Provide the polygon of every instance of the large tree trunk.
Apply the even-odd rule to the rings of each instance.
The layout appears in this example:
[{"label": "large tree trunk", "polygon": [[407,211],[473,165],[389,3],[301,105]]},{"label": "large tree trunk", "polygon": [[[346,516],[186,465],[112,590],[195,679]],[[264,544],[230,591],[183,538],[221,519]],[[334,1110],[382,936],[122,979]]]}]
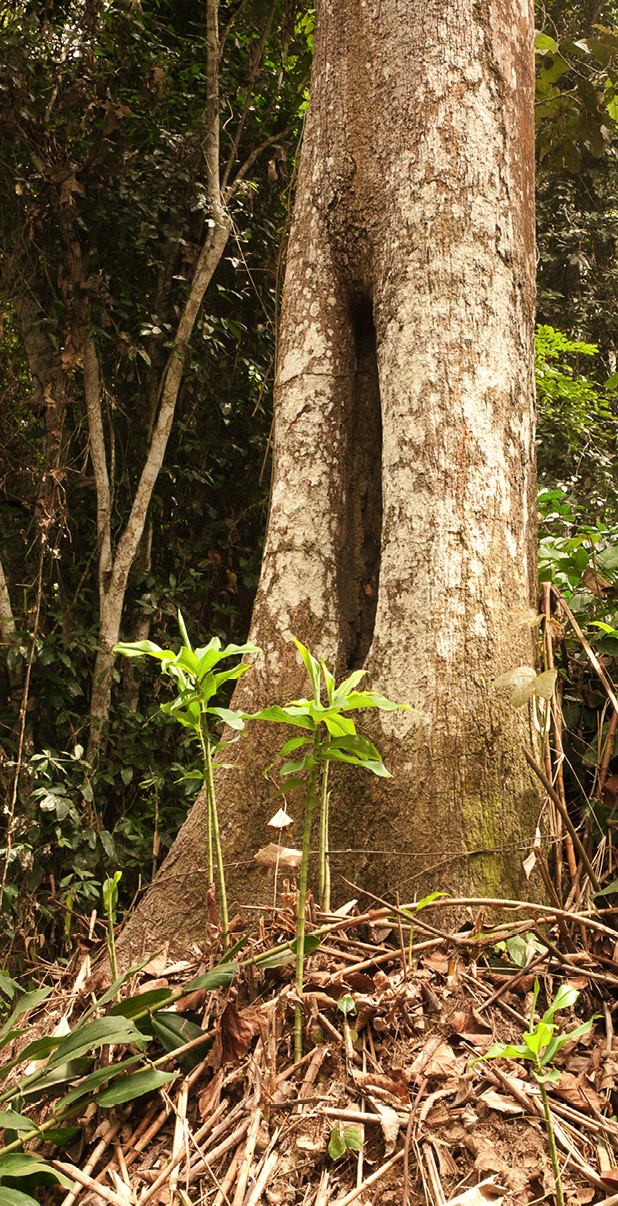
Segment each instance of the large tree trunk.
[{"label": "large tree trunk", "polygon": [[[332,776],[332,845],[343,852],[331,857],[336,892],[337,872],[407,899],[435,888],[514,896],[523,891],[522,859],[534,836],[539,801],[523,759],[527,723],[490,684],[497,673],[532,658],[529,629],[513,631],[535,593],[533,414],[533,70],[531,5],[520,0],[321,0],[311,95],[287,269],[278,358],[273,492],[268,533],[250,637],[265,653],[238,686],[234,705],[248,709],[307,693],[291,637],[297,635],[339,672],[364,664],[369,685],[418,711],[384,715],[362,728],[376,740],[395,778],[376,783],[360,773]],[[238,900],[269,896],[251,869],[253,852],[268,839],[263,826],[271,811],[262,769],[275,760],[284,736],[258,724],[235,748],[239,769],[220,773],[218,785],[230,875]],[[205,888],[205,809],[198,802],[126,935],[172,936],[178,945],[200,936]]]}]

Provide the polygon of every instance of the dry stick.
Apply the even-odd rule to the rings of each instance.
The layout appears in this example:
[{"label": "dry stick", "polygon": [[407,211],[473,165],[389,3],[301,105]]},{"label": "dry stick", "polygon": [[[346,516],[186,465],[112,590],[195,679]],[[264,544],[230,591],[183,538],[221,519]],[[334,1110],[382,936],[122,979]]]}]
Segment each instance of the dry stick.
[{"label": "dry stick", "polygon": [[[545,669],[553,668],[553,653],[549,625],[551,617],[551,592],[549,583],[542,583],[543,614],[545,618],[543,640],[545,655]],[[559,887],[561,877],[558,869],[561,865],[561,814],[556,812],[554,802],[550,800],[549,808],[552,836],[556,841],[556,862],[557,878]],[[544,718],[543,729],[543,758],[546,774],[549,781],[553,781],[553,771],[549,738],[549,730],[551,701],[547,701],[547,711]],[[558,899],[556,903],[561,904]]]},{"label": "dry stick", "polygon": [[[414,1100],[411,1107],[406,1129],[403,1152],[404,1162],[404,1166],[402,1206],[408,1206],[409,1194],[409,1151],[413,1128],[421,1098],[428,1081],[428,1077],[423,1077]],[[427,1058],[429,1058],[429,1051],[427,1051]],[[424,1064],[428,1061],[424,1059]]]},{"label": "dry stick", "polygon": [[347,1206],[369,1188],[402,1159],[404,1155],[404,1150],[402,1149],[358,1186],[344,1197],[337,1199],[332,1202],[332,1206]]},{"label": "dry stick", "polygon": [[260,1200],[263,1192],[280,1158],[274,1150],[267,1157],[259,1174],[252,1191],[243,1206],[256,1206]]},{"label": "dry stick", "polygon": [[[122,1123],[118,1121],[110,1125],[108,1129],[92,1153],[85,1166],[83,1172],[89,1179],[90,1184],[91,1174],[96,1165],[108,1146],[112,1143],[121,1127]],[[79,1177],[75,1176],[75,1183],[63,1200],[61,1206],[72,1206],[76,1199],[84,1182]]]},{"label": "dry stick", "polygon": [[173,1163],[170,1167],[169,1190],[171,1206],[173,1206],[178,1182],[180,1161],[186,1152],[185,1140],[186,1136],[186,1116],[189,1085],[185,1079],[179,1094],[176,1108],[176,1115],[172,1151],[172,1157]]},{"label": "dry stick", "polygon": [[115,1142],[114,1147],[115,1153],[121,1175],[127,1186],[130,1188],[130,1178],[124,1157],[124,1154],[120,1142]]},{"label": "dry stick", "polygon": [[50,1165],[73,1179],[79,1186],[77,1193],[83,1187],[95,1190],[98,1195],[108,1201],[114,1206],[127,1206],[126,1197],[121,1197],[108,1187],[97,1182],[87,1173],[68,1163],[57,1160],[49,1160]]},{"label": "dry stick", "polygon": [[435,1206],[446,1206],[446,1199],[438,1172],[434,1155],[429,1145],[425,1145],[423,1149],[423,1153],[427,1167],[428,1175]]},{"label": "dry stick", "polygon": [[[182,1152],[170,1162],[151,1186],[144,1192],[139,1200],[139,1206],[144,1206],[165,1182],[168,1178],[172,1167],[182,1159]],[[230,1138],[209,1154],[212,1162],[213,1162],[240,1138],[246,1131],[249,1123],[243,1122]],[[235,1110],[231,1111],[227,1120],[214,1130],[211,1141],[216,1134],[228,1128],[233,1117],[237,1114],[244,1103],[239,1103]],[[196,1171],[191,1167],[190,1178],[191,1180],[203,1170],[202,1165],[206,1166],[204,1157],[200,1156],[200,1168]],[[199,1142],[202,1134],[210,1128],[212,1120],[209,1120],[194,1138]],[[227,1102],[225,1098],[217,1112],[220,1113],[221,1109]]]},{"label": "dry stick", "polygon": [[397,916],[398,932],[403,972],[405,984],[408,985],[408,975],[407,962],[403,936],[400,908],[399,893],[397,893],[396,896],[398,911]]},{"label": "dry stick", "polygon": [[613,750],[616,733],[618,729],[618,712],[614,711],[610,719],[607,737],[599,772],[598,793],[600,799],[608,776],[609,763],[613,755]]},{"label": "dry stick", "polygon": [[228,1206],[232,1206],[227,1195],[235,1178],[238,1164],[240,1157],[240,1148],[237,1148],[233,1156],[227,1171],[222,1181],[219,1189],[213,1203],[213,1206],[223,1206],[223,1202]]},{"label": "dry stick", "polygon": [[329,1182],[330,1175],[328,1170],[326,1169],[322,1171],[314,1206],[329,1206],[330,1199]]},{"label": "dry stick", "polygon": [[298,1106],[298,1113],[302,1113],[303,1105],[302,1107],[302,1099],[308,1097],[309,1091],[314,1083],[320,1067],[329,1051],[329,1047],[324,1044],[316,1047],[312,1053],[308,1068],[299,1091],[299,1096],[301,1102]]},{"label": "dry stick", "polygon": [[243,1206],[246,1189],[262,1117],[259,1100],[254,1107],[248,1130],[247,1138],[233,1200],[233,1206]]},{"label": "dry stick", "polygon": [[[514,1078],[509,1077],[495,1065],[492,1069],[484,1069],[484,1076],[495,1084],[499,1083],[510,1092],[511,1096],[529,1113],[533,1114],[545,1121],[542,1102],[528,1092],[522,1082],[515,1083]],[[594,1184],[602,1190],[606,1188],[596,1172],[579,1154],[570,1140],[564,1128],[552,1119],[556,1139],[563,1149],[567,1151],[582,1173]]]},{"label": "dry stick", "polygon": [[548,951],[538,956],[522,969],[514,976],[506,976],[504,984],[500,986],[488,997],[481,1002],[477,1007],[477,1012],[481,1013],[491,1005],[497,1002],[502,995],[521,981],[521,979],[530,974],[534,971],[546,960]]},{"label": "dry stick", "polygon": [[524,747],[524,754],[528,764],[553,800],[571,836],[589,877],[591,884],[596,891],[600,891],[600,885],[588,856],[567,811],[563,806],[562,802],[541,768]]},{"label": "dry stick", "polygon": [[562,607],[581,642],[597,674],[600,679],[613,706],[615,712],[618,712],[618,701],[613,684],[605,673],[596,656],[562,594],[556,586],[552,584],[552,592],[560,602]]}]

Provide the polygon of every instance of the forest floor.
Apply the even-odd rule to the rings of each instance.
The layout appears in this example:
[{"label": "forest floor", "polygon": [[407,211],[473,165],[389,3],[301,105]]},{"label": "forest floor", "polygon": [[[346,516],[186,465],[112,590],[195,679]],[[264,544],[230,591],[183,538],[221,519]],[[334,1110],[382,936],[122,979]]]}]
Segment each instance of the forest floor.
[{"label": "forest floor", "polygon": [[[294,1064],[294,963],[263,970],[245,962],[231,986],[210,992],[200,988],[174,1002],[174,1011],[207,1033],[207,1053],[200,1033],[167,1063],[175,1078],[140,1100],[105,1109],[92,1102],[79,1113],[80,1139],[62,1150],[40,1140],[28,1146],[75,1184],[30,1190],[44,1206],[160,1206],[287,1206],[334,1206],[522,1205],[555,1198],[555,1186],[539,1086],[528,1063],[508,1058],[476,1062],[495,1042],[521,1044],[528,1028],[535,978],[541,985],[536,1011],[541,1016],[563,984],[579,991],[577,1002],[554,1016],[562,1035],[597,1015],[589,1031],[567,1042],[553,1060],[560,1080],[547,1086],[566,1203],[618,1205],[618,1036],[614,1036],[613,1014],[618,1005],[618,940],[610,910],[566,913],[525,904],[497,913],[490,902],[468,902],[469,921],[452,934],[439,929],[439,901],[416,914],[410,932],[410,906],[361,913],[355,900],[328,919],[335,927],[306,961],[303,1060]],[[64,974],[46,1004],[45,1028],[65,1033],[105,985],[92,972],[84,954],[77,975]],[[135,998],[167,987],[177,991],[217,962],[216,939],[212,950],[178,964],[159,953],[123,989]],[[261,915],[242,955],[243,960],[294,936],[292,906]],[[127,1054],[102,1049],[108,1063]],[[39,1102],[37,1122],[52,1108]]]}]

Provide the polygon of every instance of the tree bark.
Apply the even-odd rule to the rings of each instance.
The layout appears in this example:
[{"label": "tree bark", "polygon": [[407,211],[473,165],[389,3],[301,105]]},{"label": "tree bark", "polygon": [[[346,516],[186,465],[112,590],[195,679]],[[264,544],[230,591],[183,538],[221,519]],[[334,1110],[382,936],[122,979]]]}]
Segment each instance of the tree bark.
[{"label": "tree bark", "polygon": [[[287,266],[278,355],[275,448],[270,520],[250,637],[265,653],[237,687],[233,706],[248,710],[308,693],[291,635],[298,636],[340,673],[362,664],[369,685],[416,711],[379,715],[361,726],[383,753],[394,779],[369,782],[370,775],[332,774],[332,880],[342,873],[380,892],[412,897],[437,889],[511,896],[526,891],[522,864],[537,824],[538,796],[524,761],[528,719],[490,686],[496,674],[533,658],[530,629],[517,624],[535,600],[534,360],[533,15],[528,0],[427,0],[324,0],[319,4],[311,95]],[[277,759],[285,736],[257,723],[237,747],[238,770],[219,772],[218,791],[232,888],[244,903],[270,894],[251,868],[271,810],[262,769]],[[145,931],[151,944],[167,935],[180,947],[201,936],[204,912],[205,804],[199,800],[128,930],[124,949]]]}]

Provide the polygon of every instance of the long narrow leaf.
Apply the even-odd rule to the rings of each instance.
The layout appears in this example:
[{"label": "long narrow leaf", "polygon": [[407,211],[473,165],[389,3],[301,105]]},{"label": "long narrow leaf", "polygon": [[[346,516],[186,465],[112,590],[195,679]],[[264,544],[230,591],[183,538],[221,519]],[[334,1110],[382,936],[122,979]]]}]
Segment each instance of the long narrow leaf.
[{"label": "long narrow leaf", "polygon": [[118,1074],[120,1070],[128,1069],[141,1059],[141,1055],[133,1055],[124,1060],[105,1067],[97,1069],[89,1074],[76,1086],[67,1093],[54,1107],[55,1113],[62,1117],[76,1101],[91,1093]]},{"label": "long narrow leaf", "polygon": [[296,646],[300,654],[306,668],[314,694],[314,698],[317,704],[320,700],[320,663],[313,657],[308,648],[303,645],[298,639],[293,638]]},{"label": "long narrow leaf", "polygon": [[133,1100],[153,1091],[175,1079],[179,1073],[167,1073],[151,1067],[125,1076],[121,1076],[98,1094],[96,1100],[98,1106],[108,1108]]},{"label": "long narrow leaf", "polygon": [[37,1006],[49,996],[52,990],[52,987],[46,987],[25,993],[21,996],[4,1025],[0,1029],[0,1036],[5,1035],[13,1026],[18,1017]]},{"label": "long narrow leaf", "polygon": [[119,1017],[108,1017],[99,1019],[76,1028],[70,1035],[66,1036],[49,1059],[45,1069],[46,1074],[62,1063],[109,1044],[123,1044],[135,1043],[142,1050],[146,1045],[146,1039],[130,1019]]}]

